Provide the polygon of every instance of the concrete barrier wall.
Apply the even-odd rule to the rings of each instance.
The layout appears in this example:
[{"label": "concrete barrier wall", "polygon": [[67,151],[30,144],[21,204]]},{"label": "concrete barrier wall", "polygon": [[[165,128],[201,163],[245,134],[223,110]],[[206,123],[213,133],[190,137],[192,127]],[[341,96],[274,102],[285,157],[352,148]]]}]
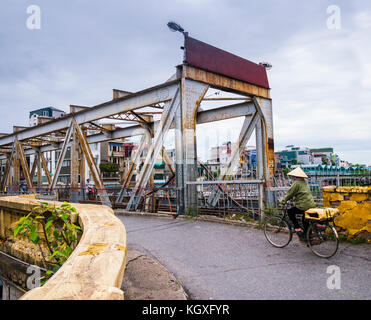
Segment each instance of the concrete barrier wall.
[{"label": "concrete barrier wall", "polygon": [[323,191],[324,207],[335,207],[339,209],[340,215],[335,220],[335,224],[348,232],[350,237],[361,236],[367,239],[371,239],[371,187],[342,187],[331,186],[327,187],[324,187]]},{"label": "concrete barrier wall", "polygon": [[[62,300],[87,300],[91,299],[114,300],[124,298],[124,293],[120,289],[123,279],[126,262],[126,231],[124,225],[114,214],[113,210],[105,206],[80,204],[72,204],[77,209],[79,223],[83,231],[81,239],[69,258],[52,278],[50,278],[44,286],[31,290],[21,297],[22,300],[51,300],[55,299]],[[0,202],[1,215],[0,219],[0,229],[2,238],[12,237],[12,229],[14,224],[23,215],[39,204],[39,200],[17,197],[1,197]],[[27,250],[14,248],[14,243],[11,249],[7,248],[9,253],[25,260],[29,263],[40,265],[40,257],[30,241],[27,245],[30,252],[21,254]],[[63,203],[42,200],[58,207]],[[23,240],[15,241],[19,244]]]}]

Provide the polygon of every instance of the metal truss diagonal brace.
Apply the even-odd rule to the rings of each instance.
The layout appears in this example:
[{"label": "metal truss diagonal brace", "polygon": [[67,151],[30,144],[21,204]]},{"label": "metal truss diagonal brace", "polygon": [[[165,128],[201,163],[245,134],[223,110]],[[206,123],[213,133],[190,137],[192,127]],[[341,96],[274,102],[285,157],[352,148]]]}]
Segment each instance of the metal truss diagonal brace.
[{"label": "metal truss diagonal brace", "polygon": [[[12,150],[9,157],[8,158],[6,164],[1,181],[1,191],[4,191],[7,180],[9,178],[9,174],[11,167],[11,163],[12,163],[15,152],[16,147],[14,142],[12,146]],[[8,181],[8,185],[9,184],[12,182]]]},{"label": "metal truss diagonal brace", "polygon": [[138,148],[131,158],[129,167],[127,171],[126,176],[121,186],[121,189],[119,194],[116,200],[116,203],[121,203],[123,200],[125,190],[129,185],[135,169],[137,166],[140,160],[140,158],[146,144],[146,143],[150,142],[151,138],[151,136],[148,130],[146,130],[147,134],[149,137],[145,135],[143,135],[138,147]]},{"label": "metal truss diagonal brace", "polygon": [[66,133],[65,139],[62,146],[60,154],[53,177],[50,187],[51,190],[55,189],[56,185],[60,172],[67,150],[69,143],[70,140],[72,135],[73,129],[72,123],[71,123]]},{"label": "metal truss diagonal brace", "polygon": [[[250,138],[257,124],[261,118],[258,112],[255,112],[252,117],[246,116],[239,138],[236,148],[233,150],[230,162],[226,166],[221,173],[219,180],[224,180],[228,178],[232,173],[238,162],[240,156],[246,144]],[[208,199],[208,204],[211,206],[216,206],[221,192],[219,189],[215,189],[210,195]]]},{"label": "metal truss diagonal brace", "polygon": [[25,178],[28,190],[32,188],[32,181],[30,175],[29,167],[25,156],[23,148],[19,141],[17,137],[15,137],[15,141],[17,152],[20,158],[21,164]]},{"label": "metal truss diagonal brace", "polygon": [[156,160],[160,152],[163,145],[163,142],[170,127],[174,119],[175,114],[180,106],[180,92],[179,87],[176,92],[172,101],[165,104],[161,119],[156,131],[155,134],[154,140],[149,149],[142,169],[139,177],[128,204],[126,210],[130,211],[131,209],[137,210],[141,197],[142,190],[147,184],[154,166]]},{"label": "metal truss diagonal brace", "polygon": [[42,166],[45,174],[48,181],[49,186],[50,185],[52,181],[49,169],[48,168],[47,162],[45,158],[45,157],[42,152],[39,153],[41,160]]},{"label": "metal truss diagonal brace", "polygon": [[72,119],[72,123],[74,128],[82,150],[84,154],[95,184],[97,190],[103,204],[109,207],[112,207],[110,200],[100,176],[98,167],[97,166],[88,143],[80,127],[74,119]]}]

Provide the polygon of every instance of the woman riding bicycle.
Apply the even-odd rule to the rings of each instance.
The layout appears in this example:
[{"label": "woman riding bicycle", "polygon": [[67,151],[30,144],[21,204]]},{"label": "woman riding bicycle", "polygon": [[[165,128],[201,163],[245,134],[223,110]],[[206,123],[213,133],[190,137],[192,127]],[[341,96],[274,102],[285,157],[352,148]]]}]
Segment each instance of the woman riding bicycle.
[{"label": "woman riding bicycle", "polygon": [[[304,215],[306,210],[310,209],[315,207],[315,203],[307,182],[304,180],[308,177],[302,169],[299,167],[288,173],[288,176],[292,177],[294,181],[286,196],[280,203],[285,204],[288,200],[293,199],[295,200],[295,207],[288,209],[288,215],[290,219],[294,225],[295,230],[300,240],[305,241],[305,237],[308,227],[308,223],[304,219]],[[303,223],[304,231],[300,226],[296,218],[296,215],[300,215]]]}]

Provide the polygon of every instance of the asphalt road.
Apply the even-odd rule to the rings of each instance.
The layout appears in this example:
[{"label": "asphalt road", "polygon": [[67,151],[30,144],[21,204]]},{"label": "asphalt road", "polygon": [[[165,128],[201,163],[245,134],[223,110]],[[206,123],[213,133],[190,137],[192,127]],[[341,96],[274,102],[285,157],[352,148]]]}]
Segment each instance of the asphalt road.
[{"label": "asphalt road", "polygon": [[[367,244],[355,245],[341,242],[338,253],[330,259],[322,259],[316,256],[305,246],[299,243],[296,238],[284,249],[273,248],[265,239],[263,231],[249,228],[217,223],[189,220],[191,221],[133,216],[120,216],[127,230],[128,247],[139,250],[157,259],[175,275],[182,284],[192,299],[214,300],[279,299],[371,299],[371,246]],[[333,277],[334,273],[327,273],[328,267],[334,265],[340,268],[340,289],[329,289],[327,285],[329,277]]]}]

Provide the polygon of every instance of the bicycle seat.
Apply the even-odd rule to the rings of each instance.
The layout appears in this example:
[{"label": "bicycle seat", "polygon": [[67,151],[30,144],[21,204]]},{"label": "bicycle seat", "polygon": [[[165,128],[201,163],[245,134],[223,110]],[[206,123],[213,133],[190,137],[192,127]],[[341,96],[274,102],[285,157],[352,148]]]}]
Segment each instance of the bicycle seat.
[{"label": "bicycle seat", "polygon": [[312,208],[306,211],[305,212],[305,219],[320,220],[327,220],[332,218],[338,214],[339,214],[339,210],[336,208]]}]

